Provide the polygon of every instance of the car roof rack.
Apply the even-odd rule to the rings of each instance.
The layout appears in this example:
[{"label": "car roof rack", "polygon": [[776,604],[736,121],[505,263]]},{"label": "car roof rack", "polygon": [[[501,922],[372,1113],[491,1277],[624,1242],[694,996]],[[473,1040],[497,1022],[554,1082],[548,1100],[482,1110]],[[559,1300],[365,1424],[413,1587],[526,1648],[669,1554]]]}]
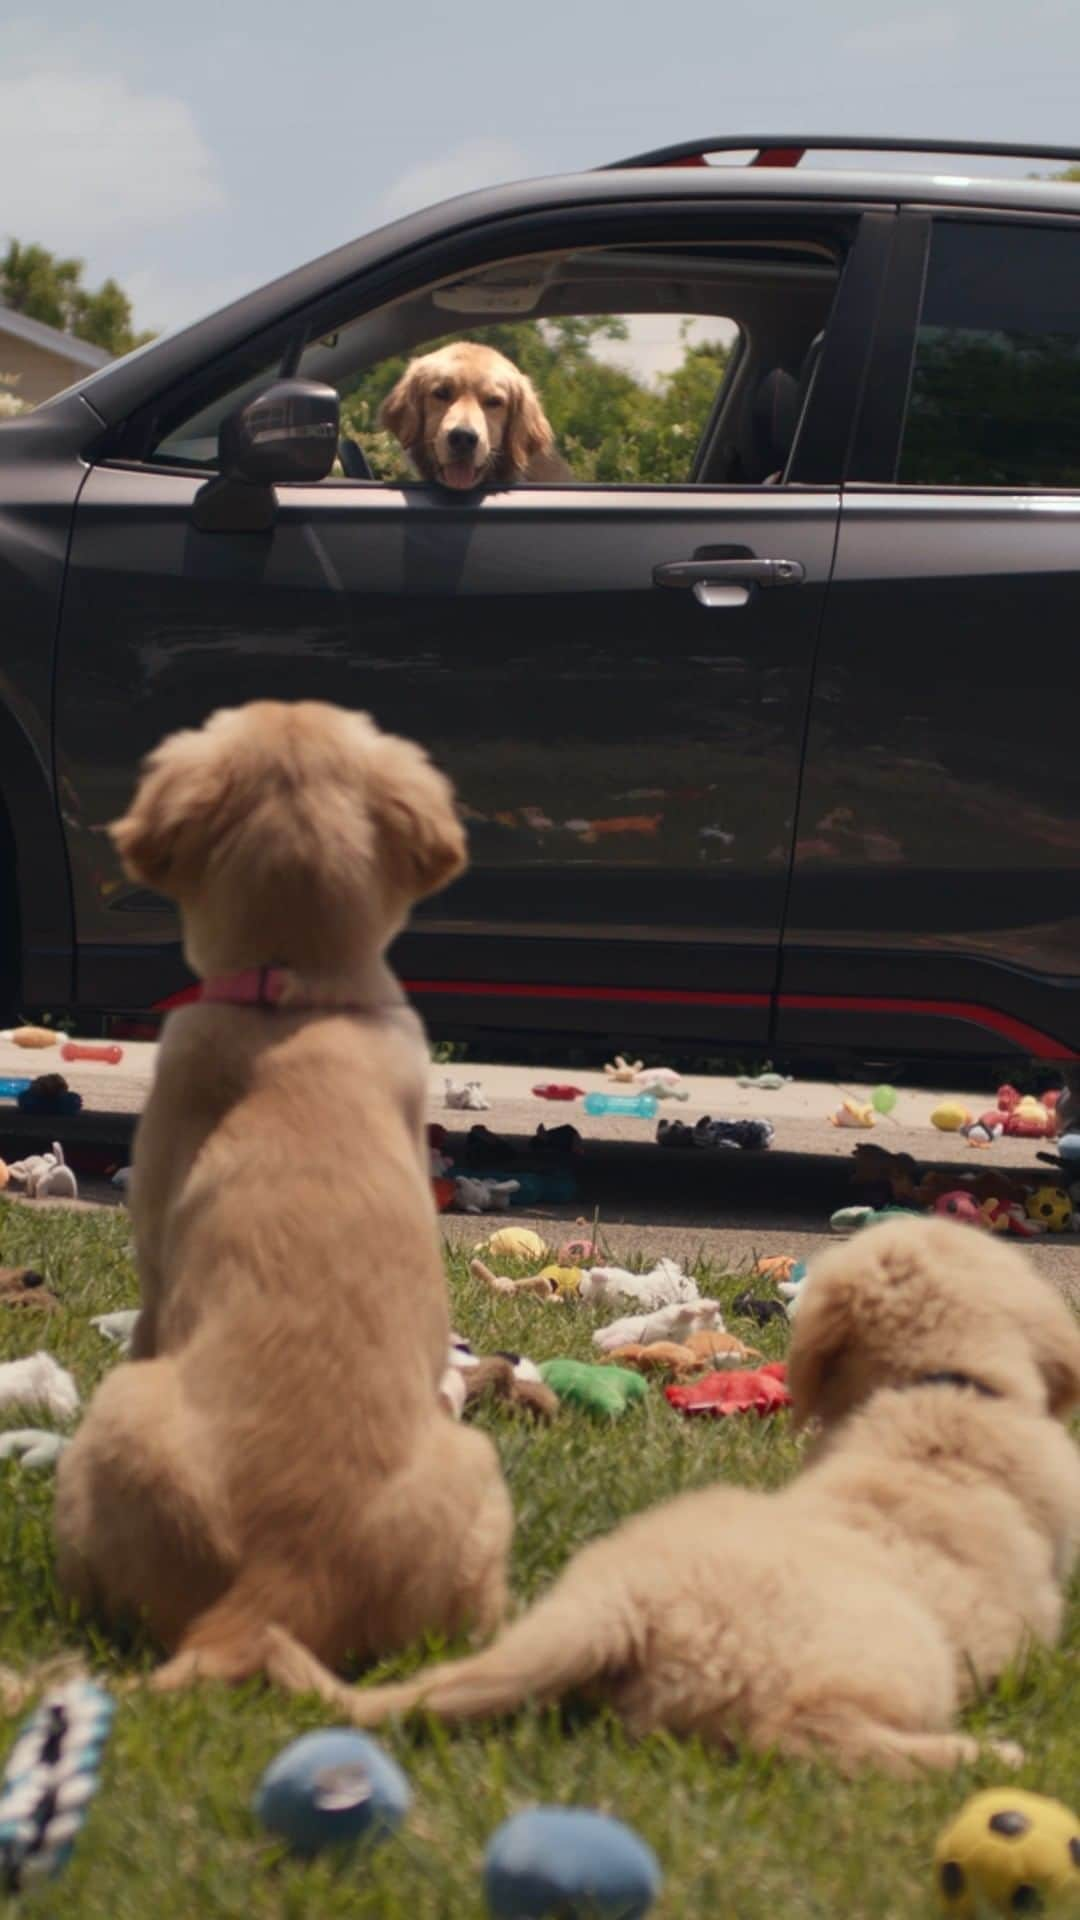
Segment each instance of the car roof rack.
[{"label": "car roof rack", "polygon": [[682,166],[708,166],[708,155],[747,151],[753,156],[747,164],[751,167],[796,167],[808,152],[823,150],[891,153],[946,154],[1000,158],[1042,159],[1075,164],[1080,163],[1080,148],[1032,143],[1010,143],[873,136],[788,134],[764,136],[720,136],[704,140],[691,140],[605,164],[600,170]]}]

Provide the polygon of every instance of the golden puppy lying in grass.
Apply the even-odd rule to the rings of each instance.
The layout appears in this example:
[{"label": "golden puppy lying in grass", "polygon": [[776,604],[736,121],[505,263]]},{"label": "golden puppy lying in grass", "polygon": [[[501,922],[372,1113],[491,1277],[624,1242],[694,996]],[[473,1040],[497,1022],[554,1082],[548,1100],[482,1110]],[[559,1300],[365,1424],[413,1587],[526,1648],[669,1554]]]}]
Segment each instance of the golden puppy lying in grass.
[{"label": "golden puppy lying in grass", "polygon": [[332,1665],[405,1646],[426,1631],[492,1630],[503,1612],[512,1512],[491,1442],[449,1420],[436,1399],[449,1339],[447,1294],[429,1180],[425,1120],[428,1056],[422,1028],[383,958],[414,900],[443,886],[464,866],[465,848],[449,785],[414,744],[380,733],[368,717],[320,704],[256,702],[170,738],[149,758],[129,813],[111,829],[129,875],[180,902],[188,963],[203,980],[203,997],[167,1020],[154,1087],[136,1138],[131,1206],[142,1298],[131,1360],[104,1381],[59,1469],[55,1520],[61,1585],[85,1607],[144,1619],[175,1658],[156,1674],[159,1687],[273,1671],[281,1647],[307,1648]]},{"label": "golden puppy lying in grass", "polygon": [[[290,1677],[319,1691],[362,1726],[422,1707],[448,1721],[491,1714],[583,1689],[610,1700],[637,1733],[659,1728],[794,1754],[823,1753],[848,1772],[870,1764],[899,1774],[975,1761],[980,1745],[951,1727],[958,1705],[996,1677],[1031,1641],[1055,1641],[1080,1533],[1080,1454],[1057,1421],[1080,1396],[1080,1332],[1071,1312],[1019,1253],[966,1227],[914,1219],[878,1225],[821,1257],[808,1278],[793,1334],[789,1376],[796,1420],[817,1419],[823,1434],[807,1466],[784,1491],[766,1494],[722,1487],[691,1493],[635,1518],[575,1557],[550,1591],[486,1651],[400,1683],[358,1692],[299,1662]],[[998,1759],[1015,1762],[1019,1750],[991,1741]]]}]

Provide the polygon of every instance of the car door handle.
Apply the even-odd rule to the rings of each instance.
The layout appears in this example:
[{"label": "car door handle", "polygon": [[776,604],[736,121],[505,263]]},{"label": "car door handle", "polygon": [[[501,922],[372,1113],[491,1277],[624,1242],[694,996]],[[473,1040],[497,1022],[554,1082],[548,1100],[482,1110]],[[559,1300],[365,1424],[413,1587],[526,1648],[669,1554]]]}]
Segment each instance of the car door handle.
[{"label": "car door handle", "polygon": [[654,585],[692,590],[699,603],[708,607],[745,605],[749,598],[751,586],[774,587],[798,585],[805,580],[805,569],[800,562],[788,559],[739,558],[689,560],[657,564],[653,570]]}]

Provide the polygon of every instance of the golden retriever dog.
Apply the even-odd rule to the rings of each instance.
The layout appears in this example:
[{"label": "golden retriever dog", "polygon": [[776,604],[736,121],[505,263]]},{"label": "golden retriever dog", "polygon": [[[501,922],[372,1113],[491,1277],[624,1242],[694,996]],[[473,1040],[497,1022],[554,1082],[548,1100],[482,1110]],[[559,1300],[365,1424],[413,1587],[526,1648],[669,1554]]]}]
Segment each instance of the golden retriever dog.
[{"label": "golden retriever dog", "polygon": [[[307,1668],[307,1682],[364,1726],[421,1706],[447,1721],[487,1715],[585,1688],[610,1700],[636,1733],[656,1729],[799,1755],[823,1754],[848,1773],[869,1765],[902,1775],[975,1761],[980,1743],[951,1726],[957,1708],[1033,1642],[1054,1643],[1062,1622],[1062,1592],[1080,1545],[1080,1454],[1058,1421],[1080,1396],[1080,1331],[1070,1310],[1016,1251],[965,1226],[912,1218],[877,1225],[821,1257],[808,1276],[793,1333],[789,1377],[796,1422],[816,1421],[821,1436],[802,1472],[782,1492],[762,1493],[720,1487],[688,1494],[630,1521],[578,1554],[548,1593],[486,1651],[398,1684],[357,1691]],[[998,1760],[1016,1763],[1018,1749],[988,1741]]]},{"label": "golden retriever dog", "polygon": [[396,437],[422,478],[437,481],[451,490],[465,491],[484,485],[506,486],[523,479],[559,481],[572,478],[570,470],[554,449],[553,434],[532,382],[504,355],[486,346],[461,340],[412,360],[379,411],[380,425]]},{"label": "golden retriever dog", "polygon": [[332,1665],[404,1646],[426,1631],[492,1630],[503,1612],[512,1511],[491,1442],[448,1418],[437,1397],[449,1343],[448,1303],[429,1177],[425,1116],[428,1057],[422,1027],[383,957],[414,901],[444,886],[464,865],[465,847],[449,784],[414,743],[381,733],[367,716],[314,702],[256,702],[168,738],[147,760],[130,811],[110,829],[129,875],[179,902],[187,961],[202,981],[201,997],[168,1016],[153,1091],[137,1132],[130,1201],[142,1298],[131,1357],[103,1382],[59,1468],[55,1523],[61,1586],[86,1609],[143,1618],[173,1659],[156,1673],[158,1687],[271,1671],[280,1645],[307,1649]]}]

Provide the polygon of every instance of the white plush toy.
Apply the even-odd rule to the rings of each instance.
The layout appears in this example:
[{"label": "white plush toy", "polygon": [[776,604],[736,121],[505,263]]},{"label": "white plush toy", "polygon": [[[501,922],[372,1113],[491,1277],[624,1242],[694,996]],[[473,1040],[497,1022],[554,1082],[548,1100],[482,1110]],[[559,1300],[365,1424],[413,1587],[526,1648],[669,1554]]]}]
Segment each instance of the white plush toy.
[{"label": "white plush toy", "polygon": [[647,1068],[638,1073],[636,1083],[642,1090],[652,1094],[657,1099],[672,1099],[683,1102],[689,1101],[689,1091],[681,1084],[681,1075],[674,1069],[663,1067]]},{"label": "white plush toy", "polygon": [[658,1261],[651,1273],[635,1274],[616,1267],[596,1267],[583,1272],[579,1297],[587,1303],[598,1304],[611,1300],[628,1299],[636,1302],[641,1312],[650,1313],[668,1305],[700,1300],[699,1292],[695,1281],[683,1273],[676,1262],[665,1258]]},{"label": "white plush toy", "polygon": [[451,1109],[481,1111],[490,1109],[490,1103],[484,1094],[480,1081],[472,1080],[459,1085],[452,1077],[446,1077],[445,1082],[444,1103],[446,1108]]},{"label": "white plush toy", "polygon": [[477,1214],[509,1209],[512,1195],[521,1189],[518,1180],[495,1181],[459,1176],[454,1179],[456,1203],[466,1213]]},{"label": "white plush toy", "polygon": [[685,1304],[674,1304],[648,1314],[623,1317],[593,1333],[593,1345],[603,1352],[612,1352],[621,1347],[634,1344],[645,1346],[661,1341],[682,1342],[692,1333],[705,1330],[720,1332],[725,1331],[720,1302],[702,1299]]},{"label": "white plush toy", "polygon": [[74,1418],[81,1404],[73,1376],[44,1351],[39,1351],[27,1357],[0,1365],[0,1410],[23,1405],[40,1407],[59,1420]]},{"label": "white plush toy", "polygon": [[14,1190],[24,1192],[30,1198],[77,1198],[78,1190],[74,1173],[67,1167],[61,1145],[54,1141],[50,1153],[34,1155],[9,1165],[8,1170],[10,1184]]},{"label": "white plush toy", "polygon": [[90,1323],[105,1338],[120,1348],[121,1352],[126,1354],[130,1348],[136,1323],[139,1317],[139,1309],[129,1309],[93,1316]]}]

